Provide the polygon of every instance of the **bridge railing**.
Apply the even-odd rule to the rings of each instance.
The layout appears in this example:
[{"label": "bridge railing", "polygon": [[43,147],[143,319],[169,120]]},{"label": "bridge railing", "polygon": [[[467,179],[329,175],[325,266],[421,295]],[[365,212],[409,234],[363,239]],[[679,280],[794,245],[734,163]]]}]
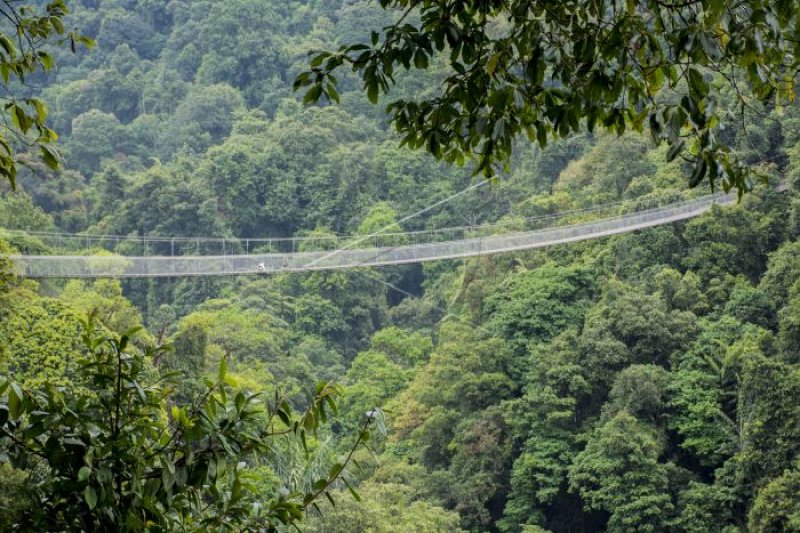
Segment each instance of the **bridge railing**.
[{"label": "bridge railing", "polygon": [[[607,218],[566,225],[514,231],[496,234],[485,234],[487,227],[469,228],[455,228],[450,232],[438,232],[435,236],[446,240],[420,240],[421,234],[411,233],[350,238],[358,241],[338,239],[334,248],[327,241],[323,250],[281,251],[282,246],[299,247],[297,242],[286,244],[288,240],[215,240],[222,252],[212,255],[197,255],[198,247],[212,241],[159,238],[141,242],[142,250],[150,254],[132,256],[100,255],[18,256],[14,258],[21,275],[36,278],[155,277],[234,275],[282,272],[289,272],[403,264],[492,254],[535,248],[616,234],[692,217],[707,210],[715,203],[726,203],[734,200],[733,195],[708,195],[659,207],[636,211]],[[112,242],[115,250],[131,241]],[[109,239],[97,239],[99,249]],[[260,245],[251,251],[250,245],[255,241]],[[92,243],[91,238],[86,245],[90,251]],[[194,254],[190,254],[192,244],[196,246]],[[356,242],[359,247],[347,248]]]},{"label": "bridge railing", "polygon": [[[0,234],[19,239],[33,239],[36,243],[35,249],[49,250],[49,255],[95,255],[104,250],[118,255],[141,257],[211,256],[280,254],[292,254],[302,252],[320,252],[346,248],[382,248],[408,244],[438,243],[457,241],[480,235],[484,236],[538,230],[569,225],[590,220],[613,217],[631,210],[636,211],[656,207],[658,204],[642,205],[641,200],[637,200],[528,217],[510,217],[498,223],[393,233],[366,236],[354,235],[349,236],[315,235],[302,237],[252,238],[219,237],[215,238],[186,236],[176,237],[128,235],[77,234],[51,232],[33,232],[0,230]],[[664,198],[648,200],[652,202],[660,202]]]}]

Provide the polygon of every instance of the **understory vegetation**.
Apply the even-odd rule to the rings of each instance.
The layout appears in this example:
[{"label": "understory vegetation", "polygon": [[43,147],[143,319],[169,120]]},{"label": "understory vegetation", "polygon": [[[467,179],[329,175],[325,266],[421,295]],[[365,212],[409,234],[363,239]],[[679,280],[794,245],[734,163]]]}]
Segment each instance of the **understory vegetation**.
[{"label": "understory vegetation", "polygon": [[[298,527],[307,532],[499,531],[504,532],[676,531],[800,531],[800,113],[800,105],[749,109],[724,140],[766,179],[734,206],[716,207],[693,219],[612,237],[524,252],[394,267],[223,278],[34,281],[16,276],[9,254],[57,254],[58,246],[34,232],[75,232],[127,236],[291,237],[370,234],[474,184],[470,166],[450,166],[423,152],[401,148],[381,109],[366,102],[359,78],[341,75],[338,106],[304,106],[291,84],[307,66],[309,51],[358,42],[389,22],[388,15],[366,0],[334,2],[79,0],[68,20],[98,44],[90,53],[55,52],[58,69],[39,76],[33,91],[50,105],[50,127],[59,132],[64,164],[58,171],[36,162],[16,176],[16,191],[0,186],[0,529],[149,528],[196,530]],[[398,227],[404,231],[505,222],[511,227],[529,218],[617,203],[630,208],[661,205],[687,195],[686,169],[644,136],[581,132],[543,148],[522,141],[516,145],[507,174]],[[445,65],[433,64],[425,71],[398,74],[392,96],[430,95],[445,74]],[[733,107],[736,95],[724,93],[718,105]]]}]

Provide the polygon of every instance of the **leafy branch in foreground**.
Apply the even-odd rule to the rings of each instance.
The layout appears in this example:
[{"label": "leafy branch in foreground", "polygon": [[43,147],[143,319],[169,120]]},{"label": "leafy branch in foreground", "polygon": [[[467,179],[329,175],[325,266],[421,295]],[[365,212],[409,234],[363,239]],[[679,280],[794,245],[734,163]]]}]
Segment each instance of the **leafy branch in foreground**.
[{"label": "leafy branch in foreground", "polygon": [[[592,132],[598,124],[621,135],[627,129],[648,130],[656,143],[668,142],[668,159],[684,158],[692,187],[706,180],[743,193],[752,187],[753,173],[722,139],[721,129],[739,124],[746,111],[793,102],[800,63],[800,8],[797,2],[749,0],[731,3],[718,0],[665,1],[661,0],[525,0],[452,3],[446,0],[379,0],[382,8],[400,12],[397,22],[372,35],[371,42],[344,46],[335,51],[312,52],[309,70],[296,77],[295,89],[306,87],[305,103],[339,99],[335,71],[347,65],[362,78],[365,94],[374,103],[394,85],[396,69],[427,69],[431,64],[446,65],[441,89],[428,99],[390,101],[387,110],[405,145],[427,148],[435,157],[461,163],[468,157],[477,157],[476,171],[491,176],[498,165],[507,161],[517,138],[522,134],[543,147],[550,139],[563,138],[586,127]],[[738,109],[723,109],[719,96],[726,91],[735,94]]]},{"label": "leafy branch in foreground", "polygon": [[20,86],[26,84],[26,78],[40,71],[46,73],[55,67],[55,59],[48,49],[49,44],[61,45],[68,42],[73,53],[77,51],[78,44],[91,48],[94,44],[94,40],[75,31],[67,31],[63,21],[69,12],[64,0],[54,0],[39,8],[5,0],[0,3],[0,62],[0,174],[8,180],[13,190],[16,186],[17,165],[26,162],[16,156],[15,149],[22,145],[28,150],[38,149],[43,162],[52,169],[58,168],[60,159],[58,152],[51,145],[58,137],[55,131],[46,126],[45,121],[48,115],[48,109],[44,102],[38,98],[21,95]]},{"label": "leafy branch in foreground", "polygon": [[208,380],[196,400],[187,406],[170,405],[169,396],[177,375],[158,376],[150,361],[166,348],[151,348],[142,353],[129,345],[133,330],[119,337],[105,335],[96,328],[93,314],[84,324],[86,353],[80,367],[90,394],[77,397],[51,386],[29,391],[9,379],[0,383],[0,459],[16,468],[44,473],[31,489],[34,502],[17,525],[38,530],[102,530],[131,531],[151,528],[192,530],[258,528],[269,531],[301,521],[308,507],[323,495],[331,499],[328,489],[339,483],[357,448],[369,442],[372,417],[368,417],[349,454],[306,494],[280,490],[266,501],[257,499],[247,472],[247,458],[267,450],[271,440],[282,436],[302,439],[305,446],[307,432],[316,432],[327,417],[325,405],[335,413],[339,386],[321,383],[309,408],[299,416],[293,415],[288,403],[279,396],[264,404],[257,396],[233,391],[226,381],[226,366],[223,359],[216,380]]}]

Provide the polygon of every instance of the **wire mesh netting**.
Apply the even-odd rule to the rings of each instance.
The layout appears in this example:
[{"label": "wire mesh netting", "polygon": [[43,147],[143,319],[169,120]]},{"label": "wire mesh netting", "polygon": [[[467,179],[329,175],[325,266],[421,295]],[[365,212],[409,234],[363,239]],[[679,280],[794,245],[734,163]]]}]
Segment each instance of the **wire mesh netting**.
[{"label": "wire mesh netting", "polygon": [[[592,215],[606,218],[570,224],[570,213],[486,226],[450,228],[426,232],[394,233],[368,236],[291,238],[287,239],[217,239],[182,237],[133,237],[100,235],[30,234],[59,250],[71,252],[75,255],[19,255],[13,257],[19,276],[34,278],[161,277],[208,276],[262,274],[404,264],[494,254],[542,247],[623,233],[693,217],[706,211],[714,204],[733,203],[735,195],[711,194],[688,200],[683,200],[658,207],[614,215],[625,210],[620,204],[592,210]],[[588,209],[571,215],[585,217]]]}]

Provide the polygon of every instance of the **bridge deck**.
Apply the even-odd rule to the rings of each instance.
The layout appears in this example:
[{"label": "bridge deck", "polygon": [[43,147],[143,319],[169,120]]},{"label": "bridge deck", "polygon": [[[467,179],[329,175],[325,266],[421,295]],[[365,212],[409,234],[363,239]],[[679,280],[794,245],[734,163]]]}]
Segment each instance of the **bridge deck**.
[{"label": "bridge deck", "polygon": [[735,201],[735,195],[710,194],[696,198],[623,215],[574,225],[496,235],[478,236],[442,242],[429,242],[380,247],[307,252],[227,255],[131,256],[109,255],[12,256],[19,275],[31,278],[120,278],[252,275],[275,273],[395,265],[496,254],[543,247],[619,234],[690,218],[706,212],[714,204],[726,204]]}]

